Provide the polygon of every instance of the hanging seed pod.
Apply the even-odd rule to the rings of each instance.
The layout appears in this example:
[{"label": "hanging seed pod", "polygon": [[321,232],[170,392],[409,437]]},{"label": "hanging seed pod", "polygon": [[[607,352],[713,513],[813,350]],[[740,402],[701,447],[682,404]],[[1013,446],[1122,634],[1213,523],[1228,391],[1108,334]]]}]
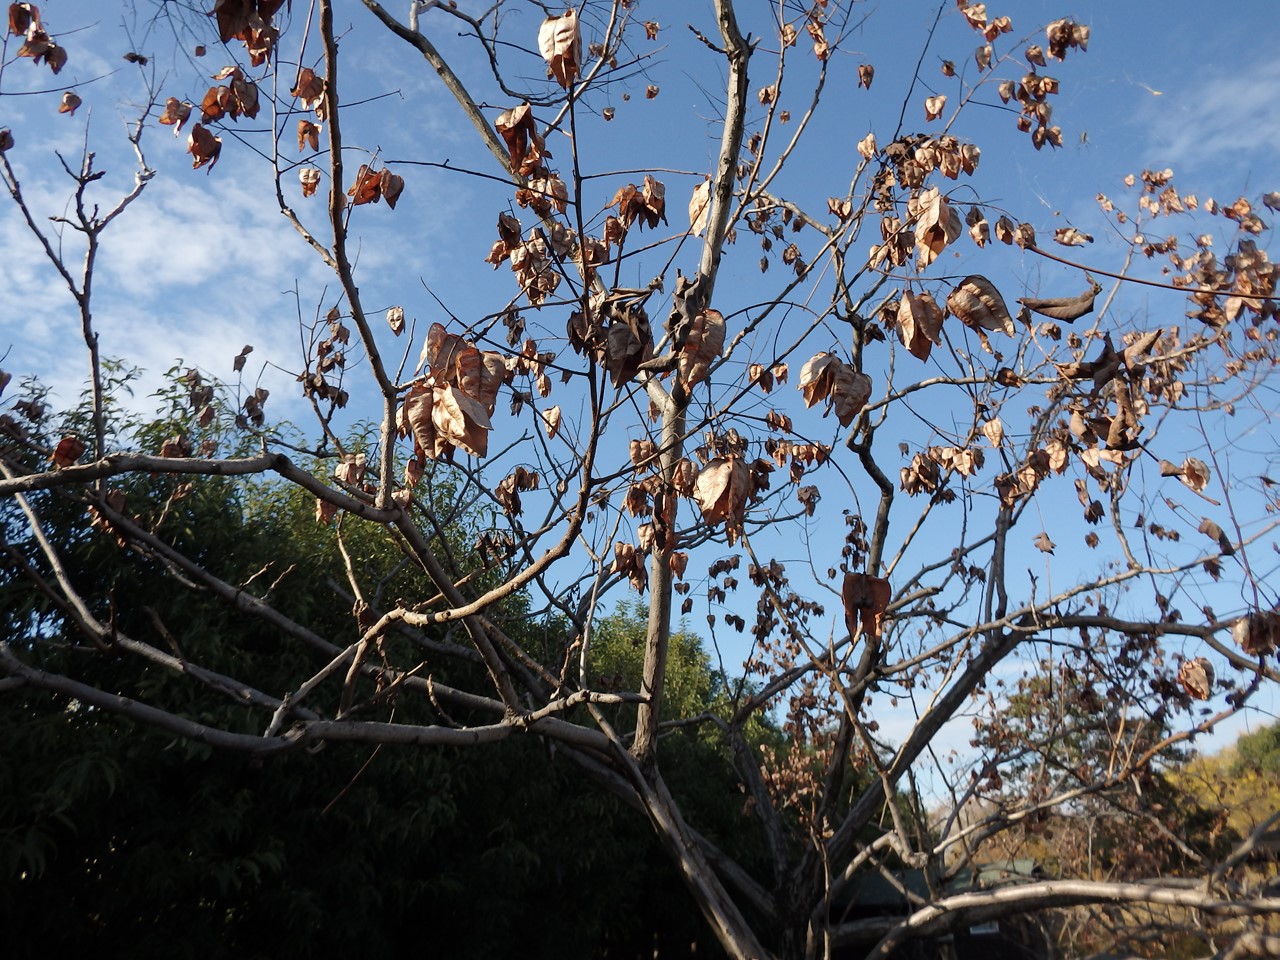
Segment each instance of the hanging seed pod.
[{"label": "hanging seed pod", "polygon": [[971,275],[963,280],[948,296],[946,302],[948,310],[968,326],[990,331],[1001,331],[1011,336],[1015,333],[1014,324],[1003,298],[993,284],[983,276]]},{"label": "hanging seed pod", "polygon": [[1233,639],[1248,656],[1262,656],[1274,651],[1280,638],[1280,613],[1259,611],[1240,618],[1233,623],[1231,629]]},{"label": "hanging seed pod", "polygon": [[1102,289],[1101,285],[1094,283],[1090,289],[1074,297],[1054,298],[1020,298],[1018,302],[1037,314],[1070,323],[1093,311],[1095,298]]},{"label": "hanging seed pod", "polygon": [[1197,700],[1204,701],[1210,698],[1215,675],[1213,668],[1209,661],[1202,657],[1184,661],[1179,670],[1177,677],[1179,683],[1190,697]]}]

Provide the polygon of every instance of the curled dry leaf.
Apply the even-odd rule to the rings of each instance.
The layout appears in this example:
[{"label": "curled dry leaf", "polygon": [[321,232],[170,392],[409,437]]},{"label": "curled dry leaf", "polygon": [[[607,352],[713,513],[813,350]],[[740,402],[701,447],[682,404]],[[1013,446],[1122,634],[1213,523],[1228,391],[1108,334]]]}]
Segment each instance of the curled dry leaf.
[{"label": "curled dry leaf", "polygon": [[222,144],[221,138],[215,136],[201,124],[197,123],[193,127],[188,138],[188,151],[193,157],[192,168],[197,169],[208,165],[210,171],[218,160]]},{"label": "curled dry leaf", "polygon": [[811,407],[821,400],[827,400],[842,426],[848,426],[869,399],[872,385],[869,377],[853,368],[832,354],[824,352],[814,356],[802,368],[799,386],[807,407]]},{"label": "curled dry leaf", "polygon": [[1034,540],[1035,547],[1044,553],[1053,554],[1056,544],[1048,537],[1047,533],[1042,531]]},{"label": "curled dry leaf", "polygon": [[539,51],[548,65],[549,72],[563,88],[568,88],[578,76],[581,68],[581,37],[576,13],[572,8],[559,17],[549,17],[544,20],[539,30],[538,39]]},{"label": "curled dry leaf", "polygon": [[817,60],[825,62],[831,53],[829,43],[826,38],[822,22],[811,18],[806,24],[806,29],[813,41],[813,49]]},{"label": "curled dry leaf", "polygon": [[1197,458],[1187,458],[1182,465],[1179,475],[1182,482],[1191,489],[1198,493],[1202,492],[1208,484],[1211,476],[1209,468],[1205,463]]},{"label": "curled dry leaf", "polygon": [[609,572],[616,573],[625,573],[634,589],[641,592],[647,584],[647,571],[645,566],[643,549],[639,550],[633,545],[619,541],[615,543],[614,550],[615,556]]},{"label": "curled dry leaf", "polygon": [[[115,535],[118,545],[122,547],[127,546],[127,542],[114,528],[111,522],[97,506],[91,504],[87,511],[90,518],[90,527],[101,532]],[[102,497],[106,507],[119,514],[123,514],[126,507],[126,496],[123,491],[116,489],[108,489]]]},{"label": "curled dry leaf", "polygon": [[353,198],[352,203],[356,206],[368,203],[376,203],[384,199],[390,208],[394,209],[397,201],[404,188],[404,179],[386,169],[376,172],[370,169],[368,165],[361,165],[351,186],[346,193]]},{"label": "curled dry leaf", "polygon": [[897,316],[900,338],[911,354],[922,361],[927,359],[934,344],[941,344],[941,331],[944,315],[931,294],[926,291],[918,295],[906,291],[900,301]]},{"label": "curled dry leaf", "polygon": [[1097,294],[1101,292],[1102,286],[1094,282],[1090,289],[1074,297],[1054,298],[1020,298],[1016,301],[1037,314],[1070,323],[1092,312]]},{"label": "curled dry leaf", "polygon": [[678,495],[688,497],[693,495],[699,470],[688,458],[681,458],[675,465],[672,472],[672,488]]},{"label": "curled dry leaf", "polygon": [[946,304],[949,311],[967,325],[980,330],[1000,331],[1012,336],[1015,331],[1013,321],[1000,294],[991,282],[981,275],[971,275],[963,280],[947,297]]},{"label": "curled dry leaf", "polygon": [[1205,701],[1211,697],[1215,676],[1214,670],[1210,662],[1205,658],[1199,657],[1184,661],[1180,667],[1177,676],[1177,680],[1189,696],[1196,700]]},{"label": "curled dry leaf", "polygon": [[859,87],[869,89],[873,81],[875,72],[873,64],[861,64],[858,69],[858,75],[859,79],[858,84]]},{"label": "curled dry leaf", "polygon": [[842,591],[842,596],[847,628],[851,637],[856,636],[860,624],[865,635],[872,641],[878,640],[881,633],[883,616],[891,599],[891,588],[888,580],[861,573],[845,573]]},{"label": "curled dry leaf", "polygon": [[1280,642],[1280,615],[1275,612],[1257,611],[1235,620],[1231,626],[1232,639],[1240,646],[1244,653],[1250,656],[1262,656],[1272,653]]},{"label": "curled dry leaf", "polygon": [[681,379],[689,389],[707,379],[710,364],[719,357],[724,344],[726,333],[725,319],[719,311],[708,308],[699,312],[690,325],[684,342],[677,356],[677,368]]},{"label": "curled dry leaf", "polygon": [[797,499],[801,504],[805,512],[806,516],[812,517],[815,513],[816,507],[821,498],[818,487],[811,485],[797,487],[796,495]]},{"label": "curled dry leaf", "polygon": [[877,151],[877,142],[874,132],[869,132],[863,139],[859,141],[856,148],[858,153],[864,158],[869,160],[873,158]]},{"label": "curled dry leaf", "polygon": [[401,335],[405,328],[405,320],[404,311],[402,306],[391,306],[386,313],[386,319],[392,332],[397,336]]},{"label": "curled dry leaf", "polygon": [[998,448],[1001,444],[1004,434],[1003,424],[997,416],[983,424],[982,431],[992,446]]},{"label": "curled dry leaf", "polygon": [[261,427],[265,420],[264,405],[269,396],[269,392],[266,388],[258,387],[252,393],[245,396],[241,405],[244,411],[247,422],[257,427]]},{"label": "curled dry leaf", "polygon": [[1203,518],[1197,530],[1212,539],[1216,540],[1222,555],[1227,556],[1234,555],[1235,547],[1221,526],[1211,519]]},{"label": "curled dry leaf", "polygon": [[666,222],[665,207],[665,186],[650,175],[646,175],[641,187],[637,188],[634,184],[629,184],[619,190],[608,206],[618,206],[618,218],[624,228],[628,228],[638,219],[641,225],[652,229],[656,228],[659,222]]},{"label": "curled dry leaf", "polygon": [[1090,28],[1086,25],[1081,24],[1069,19],[1062,19],[1050,23],[1046,28],[1046,36],[1048,41],[1049,55],[1057,60],[1063,60],[1068,49],[1078,47],[1082,52],[1087,51],[1087,47],[1090,36]]},{"label": "curled dry leaf", "polygon": [[299,70],[297,81],[290,92],[291,96],[297,98],[305,109],[315,109],[319,114],[325,90],[325,81],[324,77],[316,75],[312,69],[304,67]]},{"label": "curled dry leaf", "polygon": [[[284,5],[282,0],[216,0],[211,16],[216,18],[219,36],[224,44],[236,39],[243,41],[254,66],[261,66],[269,58],[280,31],[271,23],[273,15]],[[197,47],[197,56],[202,55],[203,48]]]},{"label": "curled dry leaf", "polygon": [[253,346],[246,344],[233,360],[233,372],[241,372],[245,365],[248,356],[253,350]]},{"label": "curled dry leaf", "polygon": [[1054,238],[1055,242],[1065,246],[1082,246],[1093,241],[1093,237],[1086,233],[1080,231],[1074,227],[1060,227],[1055,230]]},{"label": "curled dry leaf", "polygon": [[935,186],[908,200],[908,214],[916,221],[915,242],[920,266],[925,267],[934,261],[945,247],[956,240],[962,234],[962,224],[958,213]]},{"label": "curled dry leaf", "polygon": [[192,103],[181,101],[175,97],[171,97],[166,100],[165,107],[158,118],[158,122],[163,125],[174,125],[174,133],[176,137],[190,117],[192,109]]},{"label": "curled dry leaf", "polygon": [[77,94],[72,91],[66,91],[62,96],[58,111],[61,114],[69,114],[73,116],[77,108],[82,104],[82,100]]},{"label": "curled dry leaf", "polygon": [[329,526],[336,515],[338,509],[336,505],[325,500],[317,498],[316,503],[315,517],[317,522]]},{"label": "curled dry leaf", "polygon": [[548,439],[554,439],[558,433],[560,426],[562,417],[561,408],[557,405],[545,410],[541,414]]},{"label": "curled dry leaf", "polygon": [[714,458],[700,471],[694,484],[693,497],[707,522],[714,525],[723,521],[729,544],[733,545],[743,526],[747,501],[752,489],[751,472],[737,455]]},{"label": "curled dry leaf", "polygon": [[708,221],[710,206],[711,182],[705,179],[694,188],[688,209],[691,232],[695,235],[700,235],[705,231]]},{"label": "curled dry leaf", "polygon": [[990,241],[990,225],[979,207],[975,205],[971,207],[965,219],[966,224],[969,228],[969,235],[980,248],[984,248]]},{"label": "curled dry leaf", "polygon": [[422,456],[434,458],[436,454],[436,435],[431,413],[433,398],[432,388],[425,383],[420,381],[411,385],[402,404],[397,425],[399,434],[403,436],[412,436],[415,448],[415,457]]},{"label": "curled dry leaf", "polygon": [[[543,175],[532,177],[527,186],[516,191],[516,200],[522,207],[529,206],[541,217],[547,217],[553,208],[563,214],[568,206],[568,195],[567,186],[558,174],[543,171]],[[556,252],[562,256],[567,250]]]},{"label": "curled dry leaf", "polygon": [[322,176],[321,171],[317,168],[304,167],[299,170],[299,179],[302,189],[303,197],[307,198],[312,196],[316,193]]},{"label": "curled dry leaf", "polygon": [[42,25],[38,6],[28,2],[14,2],[9,4],[8,15],[8,29],[11,36],[22,36],[28,33],[34,24],[35,29],[40,29]]},{"label": "curled dry leaf", "polygon": [[967,448],[951,447],[930,447],[925,450],[925,455],[944,469],[952,470],[965,477],[973,476],[984,465],[985,457],[983,450],[979,447]]},{"label": "curled dry leaf", "polygon": [[488,434],[492,427],[488,414],[481,403],[452,384],[444,384],[435,386],[431,412],[431,418],[437,434],[437,450],[443,452],[439,445],[443,442],[458,447],[475,457],[482,458],[487,455]]},{"label": "curled dry leaf", "polygon": [[495,120],[495,127],[508,149],[512,170],[523,175],[528,175],[542,165],[543,159],[551,157],[539,132],[528,102],[504,112]]},{"label": "curled dry leaf", "polygon": [[11,35],[23,37],[23,42],[17,53],[17,57],[30,57],[35,65],[43,59],[56,76],[67,62],[67,54],[65,49],[57,44],[44,28],[40,16],[38,7],[30,3],[11,3],[9,9],[9,25]]},{"label": "curled dry leaf", "polygon": [[84,453],[86,448],[84,443],[77,436],[69,434],[63,437],[56,446],[50,459],[51,464],[58,469],[70,466],[77,462]]},{"label": "curled dry leaf", "polygon": [[343,454],[335,470],[335,478],[339,481],[352,487],[359,488],[363,486],[367,469],[367,458],[365,453]]},{"label": "curled dry leaf", "polygon": [[299,153],[308,148],[313,152],[319,150],[319,126],[310,120],[302,119],[297,122],[297,141]]},{"label": "curled dry leaf", "polygon": [[522,511],[520,492],[536,490],[540,484],[540,477],[538,473],[519,465],[512,473],[502,480],[494,492],[495,498],[509,515],[518,516]]},{"label": "curled dry leaf", "polygon": [[645,468],[652,468],[657,454],[657,445],[650,439],[632,439],[629,443],[629,454],[632,465],[638,469]]},{"label": "curled dry leaf", "polygon": [[792,432],[793,427],[793,423],[790,417],[775,410],[770,410],[766,415],[765,420],[766,426],[770,429],[788,433]]},{"label": "curled dry leaf", "polygon": [[925,99],[924,104],[926,122],[931,121],[939,118],[944,110],[947,100],[946,95],[936,95]]},{"label": "curled dry leaf", "polygon": [[674,551],[670,554],[669,561],[669,566],[672,572],[677,579],[683,580],[688,561],[688,553],[681,551]]},{"label": "curled dry leaf", "polygon": [[191,456],[192,450],[190,443],[184,435],[180,434],[167,439],[162,443],[159,454],[162,458],[187,458]]}]

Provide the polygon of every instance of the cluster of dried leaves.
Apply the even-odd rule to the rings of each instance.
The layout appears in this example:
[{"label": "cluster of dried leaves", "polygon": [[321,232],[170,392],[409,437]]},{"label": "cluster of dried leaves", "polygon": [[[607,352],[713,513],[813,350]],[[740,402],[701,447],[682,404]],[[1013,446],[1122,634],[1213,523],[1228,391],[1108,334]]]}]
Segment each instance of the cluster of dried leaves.
[{"label": "cluster of dried leaves", "polygon": [[456,447],[475,457],[487,456],[488,434],[492,427],[489,417],[495,406],[499,388],[508,375],[504,357],[496,352],[482,351],[459,335],[447,333],[442,325],[435,323],[429,330],[423,352],[427,374],[410,387],[401,405],[400,434],[414,439],[414,458],[409,468],[405,486],[412,489],[428,459],[451,458]]},{"label": "cluster of dried leaves", "polygon": [[215,0],[214,9],[208,14],[215,19],[221,41],[225,44],[235,40],[243,41],[253,66],[260,66],[267,62],[279,37],[279,30],[272,22],[276,13],[287,4],[291,7],[291,0]]},{"label": "cluster of dried leaves", "polygon": [[67,51],[54,40],[44,27],[39,9],[34,3],[18,2],[8,5],[8,35],[22,38],[22,44],[16,56],[29,58],[37,65],[43,61],[56,76],[67,63]]}]

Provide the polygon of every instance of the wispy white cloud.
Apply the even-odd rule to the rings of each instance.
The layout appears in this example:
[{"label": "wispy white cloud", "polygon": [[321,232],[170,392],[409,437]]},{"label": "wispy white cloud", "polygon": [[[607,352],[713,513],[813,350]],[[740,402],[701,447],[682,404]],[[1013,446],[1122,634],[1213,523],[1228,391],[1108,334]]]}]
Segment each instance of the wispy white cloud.
[{"label": "wispy white cloud", "polygon": [[[1136,118],[1147,133],[1145,154],[1149,164],[1173,166],[1178,171],[1217,173],[1236,181],[1248,173],[1273,174],[1280,147],[1280,61],[1269,58],[1252,62],[1195,66],[1190,64],[1180,87],[1146,99]],[[1275,189],[1275,185],[1258,184],[1265,189]]]},{"label": "wispy white cloud", "polygon": [[[282,366],[300,367],[296,302],[288,295],[295,283],[318,290],[324,269],[274,210],[256,210],[229,179],[193,183],[162,175],[104,232],[93,278],[93,324],[103,356],[119,358],[148,372],[137,393],[141,398],[159,385],[161,376],[179,359],[223,377],[231,375],[231,359],[247,341]],[[83,388],[88,370],[79,310],[67,288],[12,205],[0,217],[0,259],[5,287],[22,307],[0,318],[0,341],[11,350],[4,366],[13,373],[38,375],[62,403],[73,402]],[[47,170],[30,179],[29,203],[38,225],[49,229],[48,211],[63,212],[68,188]],[[84,248],[78,233],[66,230],[65,263],[79,284]],[[268,386],[282,391],[291,379],[282,373],[270,376]],[[106,191],[103,213],[117,197]]]}]

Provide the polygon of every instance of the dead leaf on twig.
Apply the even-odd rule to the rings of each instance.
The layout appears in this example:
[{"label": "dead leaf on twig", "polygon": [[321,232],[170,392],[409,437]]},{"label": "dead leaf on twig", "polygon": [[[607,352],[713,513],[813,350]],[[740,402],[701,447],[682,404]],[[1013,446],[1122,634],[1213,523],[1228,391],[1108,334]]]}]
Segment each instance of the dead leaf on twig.
[{"label": "dead leaf on twig", "polygon": [[880,638],[883,616],[891,599],[891,588],[888,580],[861,573],[845,573],[842,591],[842,599],[845,611],[846,626],[851,637],[856,636],[860,622],[865,634],[873,641]]},{"label": "dead leaf on twig", "polygon": [[1050,318],[1070,323],[1092,312],[1097,294],[1101,292],[1102,286],[1094,282],[1090,289],[1074,297],[1050,298],[1019,298],[1017,302],[1036,313]]},{"label": "dead leaf on twig", "polygon": [[1215,677],[1214,669],[1211,664],[1206,658],[1199,657],[1184,661],[1178,671],[1177,680],[1189,696],[1197,700],[1204,701],[1210,698]]}]

